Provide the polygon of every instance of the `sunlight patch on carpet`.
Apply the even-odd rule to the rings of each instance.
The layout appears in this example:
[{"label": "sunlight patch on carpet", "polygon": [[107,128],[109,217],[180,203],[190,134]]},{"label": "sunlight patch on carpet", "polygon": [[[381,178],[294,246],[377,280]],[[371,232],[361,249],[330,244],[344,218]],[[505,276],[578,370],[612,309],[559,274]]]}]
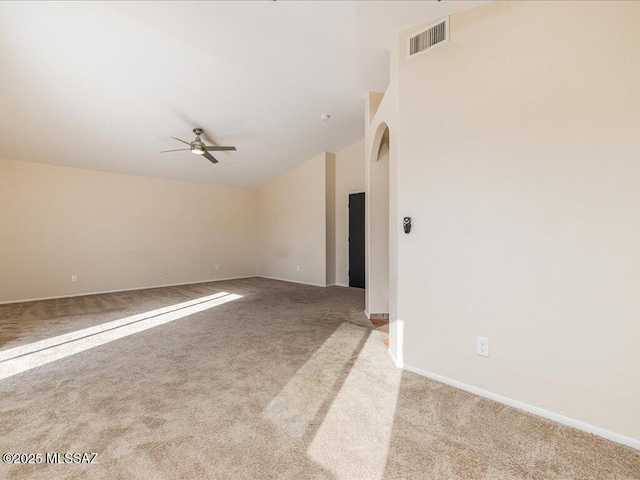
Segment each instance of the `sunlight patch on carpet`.
[{"label": "sunlight patch on carpet", "polygon": [[194,314],[243,297],[240,295],[221,292],[212,295],[150,311],[39,341],[9,349],[0,351],[0,380],[110,342]]},{"label": "sunlight patch on carpet", "polygon": [[348,323],[342,323],[317,351],[312,355],[264,410],[264,416],[280,429],[295,437],[302,437],[314,419],[336,383],[342,376],[348,363],[353,357],[365,336],[369,333],[368,329]]},{"label": "sunlight patch on carpet", "polygon": [[393,366],[378,335],[374,333],[369,336],[344,383],[307,450],[309,457],[334,474],[336,479],[365,478],[371,480],[381,479],[384,474],[395,415],[398,395],[403,371]]}]

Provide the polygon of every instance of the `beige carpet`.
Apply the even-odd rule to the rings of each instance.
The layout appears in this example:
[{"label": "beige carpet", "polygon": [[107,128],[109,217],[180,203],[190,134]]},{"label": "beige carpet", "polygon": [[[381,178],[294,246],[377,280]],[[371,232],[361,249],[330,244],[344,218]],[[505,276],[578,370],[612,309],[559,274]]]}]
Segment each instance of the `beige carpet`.
[{"label": "beige carpet", "polygon": [[[0,380],[0,453],[98,452],[97,465],[71,464],[0,465],[0,479],[38,478],[145,479],[382,479],[640,479],[640,452],[397,369],[391,365],[381,339],[363,315],[363,291],[337,287],[326,289],[256,278],[251,279],[0,306],[0,355],[46,339],[221,292],[243,296],[147,329],[146,323],[163,316],[137,321],[142,330]],[[124,331],[132,325],[112,328],[110,332]],[[26,354],[9,362],[31,357]],[[49,352],[46,347],[33,355]]]}]

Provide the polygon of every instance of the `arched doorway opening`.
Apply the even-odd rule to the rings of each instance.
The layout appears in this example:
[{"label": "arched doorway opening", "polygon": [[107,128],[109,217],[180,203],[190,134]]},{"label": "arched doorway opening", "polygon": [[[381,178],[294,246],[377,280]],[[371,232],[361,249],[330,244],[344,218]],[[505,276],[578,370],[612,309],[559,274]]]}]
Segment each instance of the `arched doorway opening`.
[{"label": "arched doorway opening", "polygon": [[389,166],[390,160],[389,127],[383,122],[379,127],[374,138],[369,165],[368,232],[369,236],[368,247],[367,292],[367,306],[370,319],[378,326],[384,328],[384,321],[389,319]]}]

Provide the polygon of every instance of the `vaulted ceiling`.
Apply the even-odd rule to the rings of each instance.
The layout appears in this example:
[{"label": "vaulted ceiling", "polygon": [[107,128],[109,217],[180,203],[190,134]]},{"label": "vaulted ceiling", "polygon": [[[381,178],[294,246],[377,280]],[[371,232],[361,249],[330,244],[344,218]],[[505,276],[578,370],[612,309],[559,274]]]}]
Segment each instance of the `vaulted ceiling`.
[{"label": "vaulted ceiling", "polygon": [[[0,2],[0,158],[30,161],[190,181],[251,187],[263,184],[323,151],[337,152],[364,137],[363,98],[367,90],[385,91],[388,80],[388,60],[390,44],[400,30],[479,5],[475,2],[397,1],[350,2],[346,1],[241,1],[229,2]],[[191,142],[195,126],[204,128],[209,143],[237,146],[238,151],[217,153],[217,166],[190,152],[158,153],[182,145],[169,137],[176,136]],[[319,119],[326,112],[333,117],[326,123]]]}]

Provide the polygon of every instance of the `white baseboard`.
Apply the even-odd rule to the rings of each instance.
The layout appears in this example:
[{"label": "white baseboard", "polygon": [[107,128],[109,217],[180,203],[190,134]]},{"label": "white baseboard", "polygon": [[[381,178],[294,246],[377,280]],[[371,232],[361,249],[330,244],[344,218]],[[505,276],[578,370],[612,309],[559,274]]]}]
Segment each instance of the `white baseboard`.
[{"label": "white baseboard", "polygon": [[389,348],[388,353],[394,365],[408,371],[466,391],[501,403],[557,422],[589,433],[597,435],[609,440],[640,450],[640,440],[625,436],[587,423],[573,418],[569,417],[532,405],[507,397],[431,372],[424,370],[420,368],[398,362]]},{"label": "white baseboard", "polygon": [[321,287],[325,287],[324,285],[281,278],[261,275],[245,275],[247,276],[229,277],[194,281],[177,283],[156,285],[119,289],[62,295],[13,300],[4,301],[0,301],[0,305],[16,303],[23,303],[37,301],[77,297],[104,294],[124,292],[167,287],[189,285],[214,282],[232,280],[251,278],[263,278],[294,283]]},{"label": "white baseboard", "polygon": [[292,283],[308,285],[320,287],[325,287],[326,285],[319,284],[315,283],[300,281],[295,280],[276,277],[263,275],[255,275],[255,277],[257,277],[275,280],[287,282]]},{"label": "white baseboard", "polygon": [[250,278],[256,277],[256,275],[249,275],[247,276],[229,277],[178,283],[158,285],[137,287],[102,291],[63,295],[14,300],[4,301],[0,301],[0,305],[16,303],[23,303],[37,301],[77,297],[103,294],[124,292],[167,287],[189,285],[222,281]]},{"label": "white baseboard", "polygon": [[402,365],[400,365],[390,348],[387,348],[387,351],[391,359],[393,364],[397,367],[402,369],[403,368]]}]

